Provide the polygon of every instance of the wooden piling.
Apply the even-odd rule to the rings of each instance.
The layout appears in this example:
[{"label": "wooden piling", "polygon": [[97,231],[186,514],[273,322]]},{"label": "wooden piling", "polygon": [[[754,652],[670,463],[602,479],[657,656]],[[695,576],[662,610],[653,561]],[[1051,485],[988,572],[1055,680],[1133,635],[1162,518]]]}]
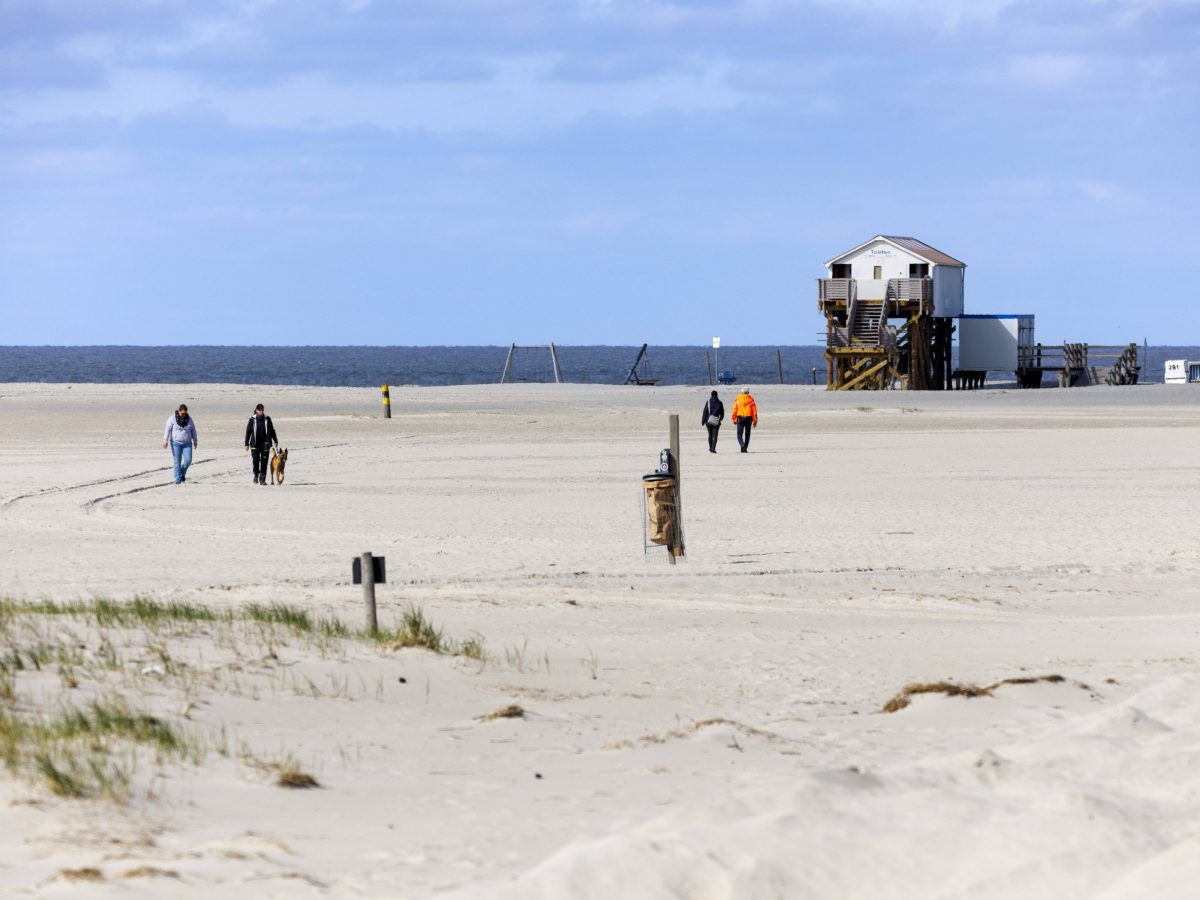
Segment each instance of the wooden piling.
[{"label": "wooden piling", "polygon": [[377,615],[376,606],[374,572],[373,553],[366,552],[361,555],[361,573],[363,589],[365,613],[365,623],[368,633],[373,636],[378,633]]},{"label": "wooden piling", "polygon": [[681,491],[682,484],[679,429],[679,414],[670,414],[669,419],[669,443],[674,469],[676,500],[676,533],[673,541],[668,547],[669,560],[674,564],[676,556],[685,556],[685,550],[683,540],[683,525]]},{"label": "wooden piling", "polygon": [[384,412],[384,418],[390,419],[391,417],[390,392],[389,385],[385,384],[381,386],[382,394],[382,400]]}]

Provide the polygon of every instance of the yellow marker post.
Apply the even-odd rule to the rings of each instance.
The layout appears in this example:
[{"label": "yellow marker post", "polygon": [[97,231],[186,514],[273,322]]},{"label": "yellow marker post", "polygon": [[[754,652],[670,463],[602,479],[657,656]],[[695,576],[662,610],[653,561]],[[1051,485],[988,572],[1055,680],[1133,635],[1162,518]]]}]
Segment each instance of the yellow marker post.
[{"label": "yellow marker post", "polygon": [[382,387],[382,401],[384,409],[384,417],[390,419],[391,415],[389,385],[385,384]]}]

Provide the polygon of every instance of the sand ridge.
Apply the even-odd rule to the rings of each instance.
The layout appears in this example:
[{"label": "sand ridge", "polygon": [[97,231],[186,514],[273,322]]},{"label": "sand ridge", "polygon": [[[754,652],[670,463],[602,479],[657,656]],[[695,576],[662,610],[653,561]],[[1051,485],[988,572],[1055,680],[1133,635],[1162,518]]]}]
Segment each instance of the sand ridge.
[{"label": "sand ridge", "polygon": [[[5,634],[10,646],[71,647],[79,686],[67,688],[60,665],[14,675],[21,710],[118,694],[194,738],[200,761],[138,761],[126,803],[58,799],[27,779],[0,775],[0,891],[207,896],[819,897],[836,896],[1181,896],[1196,877],[1197,644],[1200,555],[1200,392],[1168,385],[1062,391],[837,395],[791,386],[755,386],[762,419],[749,454],[738,454],[730,426],[711,456],[698,418],[709,389],[552,385],[392,388],[393,419],[383,420],[377,390],[195,385],[2,385],[0,395],[0,594],[17,604],[150,598],[228,613],[230,620],[123,627],[88,616],[18,616]],[[417,607],[453,642],[481,641],[482,657],[400,649],[243,618],[246,608],[283,604],[355,630],[363,618],[349,560],[364,549],[387,557],[389,582],[378,589],[386,628]],[[675,567],[642,552],[640,480],[666,444],[668,414],[681,415],[688,559]],[[247,415],[263,401],[291,455],[285,486],[255,487],[240,441]],[[186,486],[172,485],[161,425],[179,401],[192,408],[202,441]],[[1064,681],[1001,685],[985,698],[922,694],[897,713],[878,712],[906,683],[948,680],[969,685],[1053,674]],[[285,762],[313,775],[321,787],[293,792],[274,785]],[[524,715],[487,717],[514,704]]]}]

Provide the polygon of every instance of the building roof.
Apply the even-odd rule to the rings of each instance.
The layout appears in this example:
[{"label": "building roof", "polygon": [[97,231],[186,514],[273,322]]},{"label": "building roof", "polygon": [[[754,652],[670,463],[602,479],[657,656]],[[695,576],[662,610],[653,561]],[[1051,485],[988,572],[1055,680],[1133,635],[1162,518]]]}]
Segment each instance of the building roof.
[{"label": "building roof", "polygon": [[940,265],[965,267],[965,263],[942,252],[915,238],[908,237],[880,235],[885,239],[927,259],[931,262]]},{"label": "building roof", "polygon": [[876,240],[884,240],[933,264],[965,268],[967,264],[944,253],[913,237],[878,235],[826,262],[826,266],[851,254]]}]

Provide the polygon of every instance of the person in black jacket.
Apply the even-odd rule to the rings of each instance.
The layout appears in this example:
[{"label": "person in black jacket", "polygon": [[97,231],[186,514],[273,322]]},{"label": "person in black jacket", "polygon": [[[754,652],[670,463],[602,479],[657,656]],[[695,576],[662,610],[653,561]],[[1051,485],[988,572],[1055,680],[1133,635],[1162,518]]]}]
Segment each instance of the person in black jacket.
[{"label": "person in black jacket", "polygon": [[247,423],[245,435],[245,447],[252,457],[253,479],[256,484],[266,485],[268,481],[270,449],[272,445],[277,447],[279,443],[270,417],[265,415],[264,405],[260,403],[255,408],[254,414]]},{"label": "person in black jacket", "polygon": [[706,403],[702,415],[702,424],[707,427],[709,449],[710,453],[716,453],[716,447],[720,425],[725,413],[724,408],[717,391],[713,390],[709,399]]}]

